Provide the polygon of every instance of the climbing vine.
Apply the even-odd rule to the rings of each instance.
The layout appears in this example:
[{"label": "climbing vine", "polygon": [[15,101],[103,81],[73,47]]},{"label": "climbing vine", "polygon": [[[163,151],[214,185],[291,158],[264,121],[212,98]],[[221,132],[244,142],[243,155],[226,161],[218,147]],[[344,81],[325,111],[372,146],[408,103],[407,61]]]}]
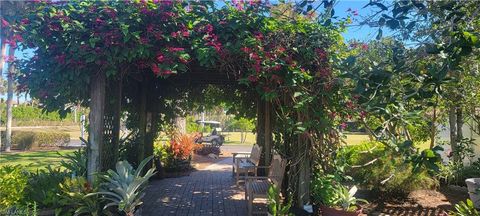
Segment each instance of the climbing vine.
[{"label": "climbing vine", "polygon": [[[338,72],[335,65],[344,58],[344,43],[340,33],[348,19],[332,22],[329,0],[323,2],[325,10],[314,11],[307,4],[281,6],[259,1],[225,3],[222,7],[210,1],[128,1],[45,1],[28,3],[26,16],[19,22],[11,23],[11,28],[24,47],[34,49],[34,57],[23,62],[19,82],[49,110],[63,109],[64,104],[72,102],[86,104],[89,98],[88,89],[92,76],[104,72],[109,79],[123,78],[123,110],[128,112],[132,121],[144,121],[144,116],[136,114],[142,93],[148,94],[149,107],[142,111],[160,110],[174,113],[179,110],[179,104],[168,104],[170,88],[179,88],[170,81],[177,76],[200,71],[207,76],[222,74],[248,89],[239,88],[235,94],[242,96],[258,94],[262,101],[272,105],[273,119],[277,123],[274,128],[275,148],[291,161],[292,176],[308,176],[308,171],[317,164],[324,169],[329,169],[331,154],[339,143],[336,126],[352,116],[345,107],[351,102],[341,80],[337,78]],[[293,178],[288,180],[293,192],[297,192],[298,179]],[[247,108],[258,101],[250,99],[250,103],[245,103]],[[296,170],[302,170],[303,174],[299,174]]]}]

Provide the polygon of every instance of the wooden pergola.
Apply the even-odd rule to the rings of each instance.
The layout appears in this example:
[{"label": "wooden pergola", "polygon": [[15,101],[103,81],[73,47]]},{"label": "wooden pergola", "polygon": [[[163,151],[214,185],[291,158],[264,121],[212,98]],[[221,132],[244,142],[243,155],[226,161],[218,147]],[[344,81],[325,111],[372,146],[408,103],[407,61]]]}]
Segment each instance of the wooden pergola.
[{"label": "wooden pergola", "polygon": [[[203,69],[199,67],[195,67],[188,72],[165,78],[154,77],[152,73],[120,73],[111,78],[101,72],[91,76],[90,93],[90,105],[88,149],[88,178],[93,181],[93,174],[99,171],[105,171],[113,167],[118,159],[118,150],[120,139],[120,120],[125,105],[135,108],[137,118],[138,142],[136,147],[137,163],[148,156],[153,155],[153,145],[159,128],[156,123],[162,111],[159,107],[161,94],[169,89],[174,88],[178,90],[198,86],[215,85],[233,87],[241,87],[234,75],[209,69]],[[255,99],[257,122],[257,134],[256,143],[265,149],[262,159],[262,164],[269,164],[272,148],[272,119],[273,107],[271,103],[261,99],[258,93]],[[125,95],[126,87],[131,95]]]}]

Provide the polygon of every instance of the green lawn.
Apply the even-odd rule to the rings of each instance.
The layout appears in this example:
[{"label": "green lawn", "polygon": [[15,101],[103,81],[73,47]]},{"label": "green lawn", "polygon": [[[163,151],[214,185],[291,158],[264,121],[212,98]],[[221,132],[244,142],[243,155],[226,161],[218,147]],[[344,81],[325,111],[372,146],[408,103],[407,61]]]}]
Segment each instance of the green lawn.
[{"label": "green lawn", "polygon": [[[29,152],[1,153],[0,156],[0,166],[9,165],[14,165],[19,164],[25,166],[28,170],[33,171],[39,168],[44,168],[49,165],[58,166],[59,162],[62,158],[57,154],[57,151],[37,151],[35,152]],[[225,145],[252,145],[255,141],[255,134],[251,133],[247,133],[247,137],[245,143],[240,143],[240,132],[224,132],[221,134],[225,135]],[[351,145],[356,145],[368,140],[369,139],[368,135],[358,134],[347,134],[346,144]],[[429,142],[425,142],[420,145],[419,148],[422,149],[428,148]],[[58,150],[62,154],[67,154],[72,152],[76,150]]]},{"label": "green lawn", "polygon": [[225,137],[225,144],[228,145],[253,145],[256,141],[256,136],[255,134],[250,132],[246,133],[246,139],[244,143],[241,143],[241,132],[222,132],[222,136],[223,134]]},{"label": "green lawn", "polygon": [[[241,145],[240,138],[241,133],[239,132],[225,132],[221,133],[225,136],[225,144],[228,145]],[[356,145],[369,140],[369,139],[368,135],[362,134],[347,134],[346,137],[347,135],[346,143],[349,145]],[[253,145],[256,141],[256,136],[255,134],[250,132],[251,133],[247,133],[247,137],[245,143],[242,144]]]},{"label": "green lawn", "polygon": [[15,165],[19,164],[23,166],[30,171],[35,171],[40,168],[44,168],[50,165],[54,167],[58,166],[62,158],[56,153],[59,152],[62,154],[67,154],[71,153],[76,150],[60,150],[58,151],[50,151],[20,152],[6,153],[2,152],[0,155],[0,166],[9,165]]}]

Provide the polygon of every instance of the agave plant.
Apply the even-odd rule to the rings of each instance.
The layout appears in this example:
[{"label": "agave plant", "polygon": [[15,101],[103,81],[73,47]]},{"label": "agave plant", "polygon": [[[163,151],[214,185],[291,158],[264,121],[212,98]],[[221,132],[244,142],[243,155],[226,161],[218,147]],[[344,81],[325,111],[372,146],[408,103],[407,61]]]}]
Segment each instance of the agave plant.
[{"label": "agave plant", "polygon": [[116,206],[120,212],[124,212],[128,216],[134,216],[136,208],[142,204],[141,200],[144,195],[144,191],[148,183],[149,178],[155,174],[155,169],[151,167],[142,177],[142,171],[145,165],[151,160],[153,156],[150,156],[142,161],[136,170],[126,161],[119,161],[116,165],[116,171],[108,170],[106,174],[99,176],[103,181],[99,192],[89,194],[86,196],[100,195],[102,200],[103,199],[109,202],[103,207],[105,209],[112,206]]}]

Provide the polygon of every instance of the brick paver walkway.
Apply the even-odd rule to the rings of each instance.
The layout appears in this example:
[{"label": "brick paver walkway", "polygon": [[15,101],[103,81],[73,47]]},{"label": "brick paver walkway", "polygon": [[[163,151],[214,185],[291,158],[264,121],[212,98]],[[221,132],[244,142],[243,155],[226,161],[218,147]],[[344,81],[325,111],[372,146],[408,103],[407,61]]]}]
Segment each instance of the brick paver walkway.
[{"label": "brick paver walkway", "polygon": [[236,186],[231,174],[231,158],[229,158],[207,167],[205,169],[194,172],[189,176],[152,181],[147,190],[144,200],[142,215],[146,216],[167,215],[192,216],[214,215],[223,216],[247,216],[246,205],[243,188]]}]

